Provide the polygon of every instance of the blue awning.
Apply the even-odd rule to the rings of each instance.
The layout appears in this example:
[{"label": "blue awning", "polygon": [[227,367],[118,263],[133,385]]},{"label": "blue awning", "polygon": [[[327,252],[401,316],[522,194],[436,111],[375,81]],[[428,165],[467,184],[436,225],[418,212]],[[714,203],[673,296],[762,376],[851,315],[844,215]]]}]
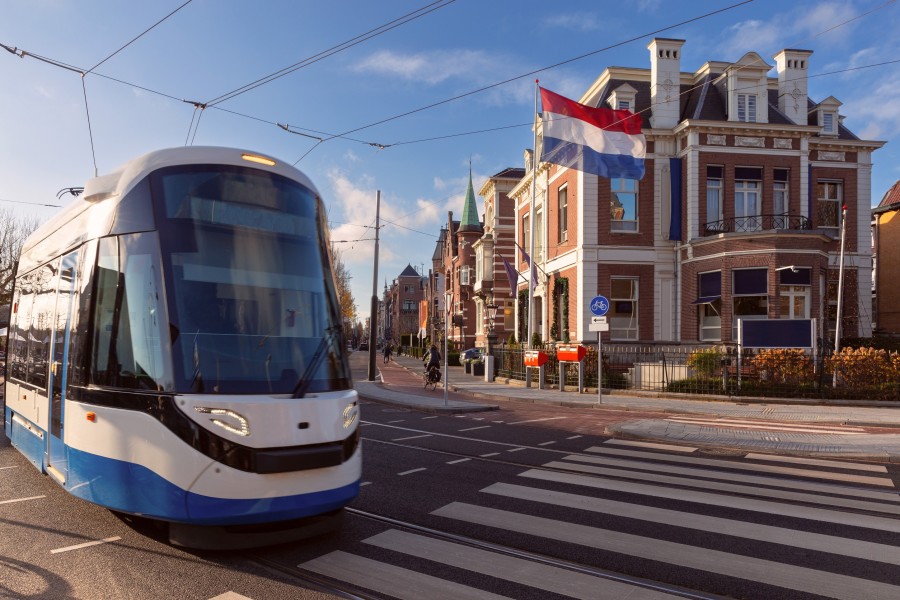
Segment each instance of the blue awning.
[{"label": "blue awning", "polygon": [[706,296],[697,298],[692,304],[695,305],[706,304],[710,304],[717,300],[718,300],[722,297],[717,295],[718,296]]}]

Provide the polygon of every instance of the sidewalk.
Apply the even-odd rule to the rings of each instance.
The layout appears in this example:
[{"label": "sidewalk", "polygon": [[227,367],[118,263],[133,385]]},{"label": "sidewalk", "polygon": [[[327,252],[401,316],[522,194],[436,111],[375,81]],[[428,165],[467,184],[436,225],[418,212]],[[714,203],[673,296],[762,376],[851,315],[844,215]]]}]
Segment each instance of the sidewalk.
[{"label": "sidewalk", "polygon": [[[833,402],[826,405],[783,399],[756,399],[700,398],[691,396],[665,397],[658,394],[636,395],[617,393],[603,394],[601,405],[595,389],[588,393],[524,387],[523,382],[489,381],[465,373],[463,367],[451,365],[445,375],[448,385],[447,403],[440,387],[435,391],[417,391],[414,387],[398,388],[377,382],[357,381],[355,386],[360,395],[380,402],[434,412],[466,412],[497,409],[496,402],[513,401],[597,410],[620,410],[672,414],[670,419],[645,419],[636,414],[634,420],[624,421],[608,428],[607,433],[616,437],[702,446],[723,447],[800,456],[826,456],[900,463],[900,407],[868,402]],[[422,369],[421,361],[408,356],[394,356],[395,363],[418,376]]]}]

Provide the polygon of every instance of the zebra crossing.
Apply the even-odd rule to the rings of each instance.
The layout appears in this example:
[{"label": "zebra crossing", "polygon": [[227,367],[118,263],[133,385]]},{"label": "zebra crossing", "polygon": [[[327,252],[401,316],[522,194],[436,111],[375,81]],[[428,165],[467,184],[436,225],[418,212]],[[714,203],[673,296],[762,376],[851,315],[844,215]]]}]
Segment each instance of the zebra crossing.
[{"label": "zebra crossing", "polygon": [[[473,530],[528,542],[522,554],[392,526],[360,541],[367,552],[334,551],[305,562],[298,567],[391,598],[611,598],[644,599],[723,596],[805,598],[812,596],[852,600],[900,598],[900,496],[884,466],[752,454],[739,461],[690,456],[683,447],[670,449],[619,441],[611,445],[593,446],[516,473],[512,480],[497,481],[479,490],[477,502],[452,501],[429,513],[443,522],[442,530]],[[561,558],[572,556],[585,568],[539,559],[528,553],[550,548]],[[404,555],[416,566],[398,566]]]}]

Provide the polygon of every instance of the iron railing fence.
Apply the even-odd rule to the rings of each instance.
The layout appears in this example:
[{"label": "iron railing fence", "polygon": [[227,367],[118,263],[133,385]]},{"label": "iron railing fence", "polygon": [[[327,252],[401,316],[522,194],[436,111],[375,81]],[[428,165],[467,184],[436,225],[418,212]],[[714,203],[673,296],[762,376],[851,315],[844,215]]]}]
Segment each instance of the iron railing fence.
[{"label": "iron railing fence", "polygon": [[705,226],[705,235],[711,235],[722,233],[763,231],[774,230],[808,230],[812,229],[810,219],[804,216],[779,214],[781,215],[754,215],[735,217],[723,220],[707,222]]},{"label": "iron railing fence", "polygon": [[[787,349],[763,350],[744,348],[739,356],[734,345],[603,344],[603,388],[615,390],[635,390],[678,393],[823,399],[863,399],[900,401],[900,353],[869,349],[847,350],[835,355],[828,348],[814,354],[807,351]],[[495,377],[525,380],[524,348],[516,346],[500,346],[493,349],[495,360]],[[554,345],[547,345],[541,350],[549,356],[544,368],[545,386],[557,388],[559,384],[560,366]],[[597,346],[586,346],[587,354],[582,363],[585,388],[597,388]],[[565,385],[575,387],[578,383],[577,369],[567,367]],[[532,383],[537,381],[537,371],[532,374]]]}]

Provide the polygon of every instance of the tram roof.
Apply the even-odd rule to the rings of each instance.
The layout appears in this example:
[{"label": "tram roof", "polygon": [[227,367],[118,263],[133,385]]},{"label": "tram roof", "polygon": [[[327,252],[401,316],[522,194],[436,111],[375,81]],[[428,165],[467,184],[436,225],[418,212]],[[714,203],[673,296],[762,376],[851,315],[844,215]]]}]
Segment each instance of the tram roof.
[{"label": "tram roof", "polygon": [[[87,180],[83,194],[75,198],[52,218],[34,231],[24,243],[19,268],[20,272],[27,272],[43,259],[66,252],[85,239],[108,235],[116,214],[115,208],[123,197],[149,174],[161,168],[191,164],[222,165],[247,167],[278,174],[301,183],[319,196],[318,190],[309,178],[291,165],[257,152],[235,148],[204,146],[193,146],[156,150],[130,160],[108,174]],[[61,231],[66,232],[63,240],[54,234]],[[89,228],[91,232],[79,231],[79,223],[83,229]],[[84,213],[90,213],[90,219],[83,218]]]}]

